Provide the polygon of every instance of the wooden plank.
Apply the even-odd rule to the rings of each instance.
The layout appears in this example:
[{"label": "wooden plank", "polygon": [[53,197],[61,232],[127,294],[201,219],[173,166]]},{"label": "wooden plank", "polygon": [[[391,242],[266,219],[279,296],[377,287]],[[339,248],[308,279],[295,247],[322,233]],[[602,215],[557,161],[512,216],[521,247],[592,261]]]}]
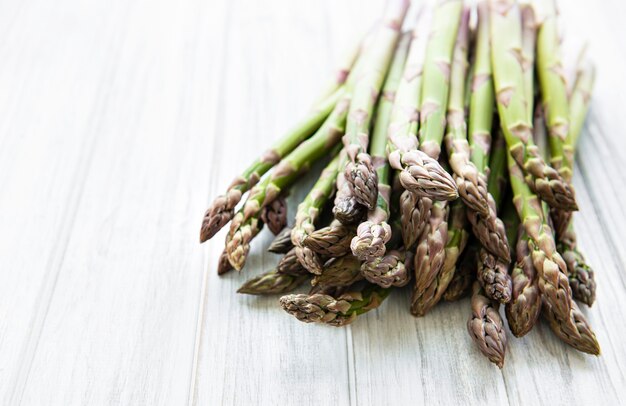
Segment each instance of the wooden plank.
[{"label": "wooden plank", "polygon": [[381,308],[357,321],[351,328],[354,341],[358,405],[369,405],[395,403],[401,404],[422,403],[446,405],[464,403],[507,404],[507,394],[501,373],[487,361],[474,348],[465,326],[469,312],[469,299],[454,303],[444,303],[436,307],[426,317],[415,319],[408,311],[408,289],[395,293]]},{"label": "wooden plank", "polygon": [[100,14],[88,31],[85,21],[74,19],[55,5],[32,1],[0,13],[4,39],[0,51],[3,62],[0,69],[0,110],[3,118],[0,127],[0,186],[0,222],[4,231],[0,236],[0,268],[3,274],[0,294],[0,403],[17,405],[21,396],[62,264],[65,258],[67,244],[75,219],[75,211],[81,198],[94,147],[98,122],[93,120],[103,108],[107,95],[102,85],[110,79],[113,72],[112,58],[118,49],[119,35],[104,36],[101,30],[115,20],[124,21],[120,8],[112,3],[108,16],[102,16],[100,7],[87,10],[77,7],[75,12],[90,11],[92,16]]},{"label": "wooden plank", "polygon": [[[207,156],[215,139],[206,134],[216,110],[210,96],[217,83],[211,56],[214,48],[211,38],[222,29],[215,7],[202,2],[179,3],[140,1],[103,5],[104,10],[90,6],[91,14],[80,14],[81,27],[68,27],[68,35],[79,37],[93,24],[100,37],[86,41],[88,49],[97,48],[100,41],[111,38],[114,42],[101,44],[113,50],[105,55],[111,68],[106,77],[96,81],[101,93],[88,93],[88,97],[103,97],[97,110],[88,118],[97,144],[87,167],[80,170],[86,178],[78,206],[68,208],[75,217],[56,281],[54,291],[23,387],[10,404],[179,404],[188,399],[202,270],[202,252],[197,243],[197,222],[202,209],[210,163]],[[83,49],[68,48],[66,59],[81,60],[90,57]],[[58,72],[52,79],[61,83],[73,78]],[[77,4],[67,2],[61,6],[65,12],[76,10]],[[59,117],[71,117],[71,112],[61,106]]]}]

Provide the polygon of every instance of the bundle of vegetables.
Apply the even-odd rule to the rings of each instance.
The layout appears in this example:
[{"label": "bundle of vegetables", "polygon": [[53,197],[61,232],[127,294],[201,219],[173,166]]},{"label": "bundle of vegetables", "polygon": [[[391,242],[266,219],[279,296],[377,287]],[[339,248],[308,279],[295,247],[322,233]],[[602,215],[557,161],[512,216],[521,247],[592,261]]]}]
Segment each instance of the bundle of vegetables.
[{"label": "bundle of vegetables", "polygon": [[[284,255],[277,267],[246,282],[238,292],[257,295],[285,294],[308,282],[312,287],[308,293],[282,295],[279,306],[300,320],[340,326],[353,322],[358,316],[381,305],[391,292],[409,284],[412,292],[409,307],[412,314],[422,317],[441,300],[456,300],[470,294],[468,332],[481,352],[499,367],[503,367],[507,342],[504,316],[514,337],[527,335],[542,314],[557,337],[580,351],[596,355],[601,351],[595,336],[576,301],[591,306],[595,298],[595,276],[577,246],[571,215],[577,208],[572,181],[575,148],[589,107],[595,68],[582,56],[574,80],[569,84],[563,74],[555,5],[549,0],[542,2],[542,15],[531,5],[513,0],[484,0],[470,7],[461,0],[442,0],[422,9],[409,31],[403,31],[409,0],[389,0],[384,16],[367,38],[346,59],[310,113],[232,182],[226,193],[215,200],[203,218],[201,243],[209,239],[230,222],[225,249],[219,260],[218,273],[243,269],[253,239],[265,225],[277,235],[269,251]],[[293,226],[287,228],[285,193],[318,159],[329,162],[298,208]],[[332,206],[333,219],[321,215]]]}]

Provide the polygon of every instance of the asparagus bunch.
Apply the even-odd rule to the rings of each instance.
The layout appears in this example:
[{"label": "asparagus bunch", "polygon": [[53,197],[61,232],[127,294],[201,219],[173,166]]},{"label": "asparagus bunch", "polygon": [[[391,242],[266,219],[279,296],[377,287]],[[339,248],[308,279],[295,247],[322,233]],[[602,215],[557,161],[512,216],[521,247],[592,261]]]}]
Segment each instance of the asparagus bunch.
[{"label": "asparagus bunch", "polygon": [[[422,317],[442,299],[455,302],[472,290],[467,330],[481,352],[502,369],[508,340],[498,308],[502,303],[513,336],[528,335],[542,313],[556,335],[570,346],[589,354],[599,354],[600,348],[591,327],[573,299],[591,305],[595,297],[595,277],[578,248],[571,213],[576,207],[572,185],[573,156],[589,105],[595,70],[582,57],[574,85],[569,93],[562,75],[555,8],[550,4],[546,18],[536,18],[533,7],[510,0],[481,0],[477,6],[477,26],[470,24],[471,9],[460,0],[438,0],[434,8],[422,13],[409,34],[400,32],[408,6],[408,0],[391,0],[371,39],[346,57],[331,84],[323,92],[317,107],[296,128],[240,176],[207,212],[201,235],[203,242],[232,219],[225,249],[219,259],[218,274],[243,267],[253,238],[266,226],[276,235],[269,251],[283,256],[274,268],[246,281],[237,292],[254,295],[287,294],[279,299],[281,307],[301,321],[341,326],[352,323],[358,316],[380,306],[393,289],[412,283],[410,312]],[[325,157],[330,161],[299,206],[292,227],[287,227],[286,192],[314,162]],[[309,293],[286,294],[309,281]],[[235,208],[247,192],[247,199],[236,212]],[[539,106],[534,107],[536,89]],[[443,143],[448,154],[440,154]]]}]

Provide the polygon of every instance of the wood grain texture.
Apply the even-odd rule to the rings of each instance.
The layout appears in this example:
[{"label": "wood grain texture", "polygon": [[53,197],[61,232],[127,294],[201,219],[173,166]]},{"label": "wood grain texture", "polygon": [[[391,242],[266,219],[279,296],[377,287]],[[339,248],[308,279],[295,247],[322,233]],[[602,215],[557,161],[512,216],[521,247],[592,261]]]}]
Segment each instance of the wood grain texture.
[{"label": "wood grain texture", "polygon": [[[272,236],[265,229],[254,242],[246,270],[219,278],[215,271],[225,231],[204,246],[197,245],[199,219],[210,199],[225,189],[232,176],[305,112],[343,49],[379,16],[384,0],[363,3],[357,0],[182,1],[162,0],[59,1],[27,0],[19,2],[0,2],[0,288],[0,404],[12,405],[333,404],[513,404],[619,404],[626,381],[626,252],[621,231],[626,228],[626,174],[621,170],[626,143],[623,107],[626,103],[626,41],[621,28],[626,8],[619,0],[606,0],[598,4],[577,0],[559,2],[568,46],[577,46],[587,39],[599,72],[591,112],[582,138],[575,181],[581,212],[574,216],[580,242],[598,277],[598,298],[592,309],[584,308],[602,346],[602,357],[586,357],[558,342],[544,322],[522,340],[511,337],[504,370],[497,370],[478,353],[465,330],[470,301],[441,304],[424,318],[414,319],[408,312],[408,290],[398,291],[380,308],[343,329],[299,323],[279,309],[276,298],[254,298],[234,293],[243,280],[275,266],[278,256],[264,252]],[[321,168],[318,164],[289,197],[290,216]]]}]

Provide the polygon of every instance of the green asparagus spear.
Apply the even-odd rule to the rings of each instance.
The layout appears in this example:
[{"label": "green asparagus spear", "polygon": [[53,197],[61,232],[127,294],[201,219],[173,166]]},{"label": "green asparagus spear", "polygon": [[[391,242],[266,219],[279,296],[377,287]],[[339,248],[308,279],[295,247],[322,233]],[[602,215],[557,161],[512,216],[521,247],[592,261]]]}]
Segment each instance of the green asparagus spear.
[{"label": "green asparagus spear", "polygon": [[378,103],[375,124],[371,144],[370,153],[378,182],[378,193],[375,206],[368,213],[367,220],[358,226],[356,235],[351,242],[351,249],[354,255],[362,260],[375,257],[382,257],[385,253],[385,245],[391,237],[391,228],[387,222],[390,214],[389,202],[391,191],[389,180],[390,168],[386,158],[387,130],[396,92],[403,73],[411,38],[409,34],[405,34],[401,40],[393,58],[383,89],[383,94]]},{"label": "green asparagus spear", "polygon": [[354,93],[350,107],[344,140],[348,161],[345,167],[345,178],[356,201],[370,209],[375,206],[377,194],[377,176],[371,156],[367,152],[370,135],[370,125],[375,104],[377,98],[394,54],[394,50],[399,40],[402,24],[409,6],[409,0],[391,0],[388,4],[384,15],[377,31],[374,35],[371,46],[363,50],[363,68],[359,73],[360,77],[355,82]]},{"label": "green asparagus spear", "polygon": [[245,193],[258,183],[261,177],[282,159],[310,136],[319,128],[333,110],[335,106],[345,95],[345,90],[341,87],[321,103],[299,123],[248,167],[241,175],[234,179],[224,195],[217,197],[205,214],[203,219],[200,236],[200,242],[204,242],[211,238],[225,225],[233,218],[235,208]]},{"label": "green asparagus spear", "polygon": [[468,321],[467,326],[470,336],[483,354],[493,363],[502,369],[504,362],[507,340],[502,318],[498,312],[499,303],[488,298],[484,293],[479,283],[475,282],[472,289],[472,295],[471,302],[472,314]]},{"label": "green asparagus spear", "polygon": [[323,206],[328,200],[332,194],[339,169],[340,153],[331,161],[323,171],[320,177],[302,203],[298,206],[295,224],[292,231],[291,237],[296,250],[297,257],[301,264],[310,272],[314,274],[321,274],[322,270],[322,265],[320,257],[313,251],[303,245],[303,240],[315,230],[315,221],[318,217]]},{"label": "green asparagus spear", "polygon": [[478,22],[476,38],[474,63],[472,70],[470,98],[468,118],[468,135],[471,148],[471,160],[483,176],[487,175],[490,154],[492,125],[495,106],[495,100],[491,64],[491,54],[489,38],[489,14],[487,1],[483,0],[478,3],[477,9],[478,13]]},{"label": "green asparagus spear", "polygon": [[485,160],[485,164],[489,166],[488,193],[488,205],[489,211],[487,216],[483,216],[478,212],[471,210],[467,211],[468,219],[472,227],[473,233],[479,240],[484,250],[488,251],[491,255],[497,257],[494,261],[498,260],[505,263],[510,262],[510,250],[504,225],[498,217],[498,213],[497,209],[502,199],[502,195],[506,188],[506,146],[502,134],[498,131],[498,135],[494,141],[493,149],[490,160]]},{"label": "green asparagus spear", "polygon": [[274,269],[257,276],[246,281],[237,291],[239,293],[254,295],[262,295],[283,294],[292,291],[304,283],[309,277],[308,275],[291,275],[278,272]]},{"label": "green asparagus spear", "polygon": [[525,92],[522,49],[522,35],[520,9],[514,0],[490,0],[490,28],[492,51],[492,64],[497,103],[501,125],[510,153],[523,171],[524,178],[533,191],[551,206],[572,210],[577,210],[573,188],[557,171],[546,163],[532,141],[532,124],[529,117]]},{"label": "green asparagus spear", "polygon": [[430,15],[422,15],[413,32],[413,38],[401,80],[399,84],[388,130],[388,137],[387,154],[391,167],[400,172],[400,181],[405,189],[420,196],[438,199],[454,199],[457,195],[456,186],[452,178],[439,164],[436,159],[429,156],[418,149],[419,103],[422,84],[424,60],[430,32]]},{"label": "green asparagus spear", "polygon": [[352,323],[359,315],[379,307],[380,305],[390,293],[390,289],[386,289],[375,285],[360,283],[355,287],[336,297],[324,294],[314,294],[310,295],[302,294],[294,294],[281,297],[280,304],[283,309],[297,318],[298,320],[309,323],[314,322],[327,324],[338,327]]},{"label": "green asparagus spear", "polygon": [[470,160],[471,151],[467,136],[467,127],[465,117],[465,100],[466,76],[468,64],[469,20],[469,8],[466,8],[462,14],[461,23],[459,27],[454,52],[454,57],[451,69],[449,102],[447,108],[447,132],[445,136],[445,142],[448,154],[449,163],[454,173],[454,177],[460,196],[469,209],[477,212],[484,217],[489,214],[486,177],[481,176],[477,168]]}]

